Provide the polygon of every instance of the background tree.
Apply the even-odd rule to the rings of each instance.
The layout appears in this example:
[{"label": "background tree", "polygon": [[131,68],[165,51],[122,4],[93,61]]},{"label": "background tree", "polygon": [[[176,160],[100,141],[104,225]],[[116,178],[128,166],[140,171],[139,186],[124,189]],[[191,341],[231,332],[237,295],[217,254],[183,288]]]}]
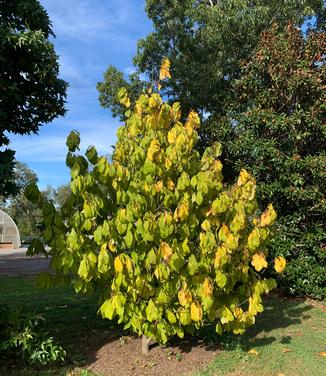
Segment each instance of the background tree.
[{"label": "background tree", "polygon": [[[53,44],[49,41],[49,37],[54,36],[47,13],[37,0],[0,0],[0,146],[7,146],[9,142],[8,134],[26,134],[37,133],[40,126],[51,121],[58,116],[64,115],[65,111],[64,107],[66,94],[66,82],[58,78],[59,69],[58,58],[54,50]],[[0,195],[7,196],[18,191],[14,183],[14,153],[11,149],[0,150]]]},{"label": "background tree", "polygon": [[[274,19],[282,30],[290,18],[300,25],[309,16],[317,16],[317,26],[322,25],[322,18],[325,11],[322,0],[293,0],[289,1],[269,0],[250,1],[246,0],[221,0],[217,1],[199,0],[187,0],[183,1],[171,0],[147,0],[146,5],[147,16],[153,21],[154,31],[138,42],[138,49],[134,62],[138,72],[145,73],[151,82],[158,82],[160,65],[163,58],[168,57],[171,62],[172,78],[162,84],[164,91],[171,99],[180,101],[185,115],[192,109],[206,118],[213,114],[225,114],[225,105],[234,96],[230,85],[240,74],[241,61],[249,58],[255,49],[259,40],[260,33],[268,28]],[[111,110],[113,114],[123,116],[124,110],[119,104],[116,96],[117,90],[120,86],[123,75],[115,70],[114,74],[106,74],[102,83],[98,85],[101,104]],[[135,84],[131,81],[125,85],[130,93],[143,89],[137,80]],[[204,126],[201,131],[202,143],[210,142],[210,136]],[[132,102],[137,95],[131,95]],[[112,73],[112,67],[108,70]]]},{"label": "background tree", "polygon": [[62,207],[66,202],[70,196],[71,194],[71,190],[69,182],[68,184],[66,184],[62,185],[55,189],[55,191],[53,199],[55,204],[57,208],[62,208]]},{"label": "background tree", "polygon": [[224,163],[231,178],[235,179],[240,169],[246,168],[256,177],[258,184],[257,195],[260,207],[264,207],[268,202],[272,202],[278,213],[278,236],[274,237],[271,247],[274,253],[281,252],[286,255],[289,265],[282,283],[291,293],[306,294],[319,298],[326,298],[326,256],[325,252],[326,238],[326,168],[325,87],[326,69],[325,65],[326,33],[311,32],[305,39],[296,26],[290,23],[283,32],[279,32],[275,24],[270,31],[262,34],[256,53],[250,61],[243,66],[241,78],[233,84],[235,99],[230,106],[228,115],[220,121],[216,118],[211,120],[213,138],[222,141],[225,155]]}]

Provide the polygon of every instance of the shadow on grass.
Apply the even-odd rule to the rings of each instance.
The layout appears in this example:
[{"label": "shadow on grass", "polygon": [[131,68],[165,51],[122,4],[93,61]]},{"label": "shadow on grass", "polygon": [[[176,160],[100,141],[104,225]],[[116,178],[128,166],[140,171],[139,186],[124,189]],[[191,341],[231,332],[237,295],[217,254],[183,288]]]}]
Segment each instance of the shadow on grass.
[{"label": "shadow on grass", "polygon": [[246,351],[252,348],[257,348],[269,345],[276,341],[282,344],[290,344],[292,340],[291,335],[284,335],[280,337],[279,332],[275,335],[277,331],[295,326],[302,323],[302,321],[310,318],[309,311],[314,307],[311,305],[304,304],[304,300],[274,295],[265,299],[264,304],[264,312],[257,316],[255,325],[250,328],[242,335],[238,336],[228,333],[226,333],[219,337],[214,333],[214,327],[209,326],[203,330],[202,334],[205,338],[213,343],[220,342],[222,350],[234,350],[240,348]]}]

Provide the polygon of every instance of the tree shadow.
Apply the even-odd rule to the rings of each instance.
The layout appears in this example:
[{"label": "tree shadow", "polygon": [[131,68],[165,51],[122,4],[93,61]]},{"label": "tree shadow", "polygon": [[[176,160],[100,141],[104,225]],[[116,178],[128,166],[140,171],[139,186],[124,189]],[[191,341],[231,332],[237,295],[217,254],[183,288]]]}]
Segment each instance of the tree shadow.
[{"label": "tree shadow", "polygon": [[[212,342],[219,342],[222,349],[227,350],[234,350],[238,348],[245,350],[266,346],[277,341],[282,344],[290,344],[292,340],[290,327],[296,326],[300,324],[311,317],[308,313],[314,306],[305,304],[303,299],[272,295],[265,298],[264,305],[264,313],[257,315],[255,324],[251,327],[241,336],[226,333],[219,337],[213,332],[215,327],[208,327],[204,329],[203,334],[206,338]],[[285,336],[284,331],[281,329],[288,329]]]},{"label": "tree shadow", "polygon": [[[314,307],[311,305],[303,304],[305,300],[278,296],[274,295],[265,299],[264,305],[265,309],[264,312],[257,316],[255,325],[248,329],[245,334],[240,336],[226,333],[219,337],[215,331],[215,325],[208,325],[197,332],[193,335],[188,334],[182,339],[175,337],[170,340],[166,346],[175,353],[185,354],[189,353],[195,348],[203,348],[207,351],[215,352],[220,349],[227,350],[233,350],[237,349],[248,350],[252,348],[257,348],[268,345],[277,341],[282,344],[290,344],[292,340],[291,330],[286,331],[286,335],[282,335],[282,331],[277,330],[289,328],[297,325],[310,318],[309,311]],[[97,353],[100,348],[113,341],[119,341],[121,337],[128,336],[131,338],[136,338],[133,334],[123,331],[121,326],[111,322],[109,331],[100,333],[95,345],[91,340],[92,346],[90,353],[88,350],[87,363],[90,364],[97,359]],[[151,345],[151,350],[159,345]],[[135,351],[140,351],[136,348]]]}]

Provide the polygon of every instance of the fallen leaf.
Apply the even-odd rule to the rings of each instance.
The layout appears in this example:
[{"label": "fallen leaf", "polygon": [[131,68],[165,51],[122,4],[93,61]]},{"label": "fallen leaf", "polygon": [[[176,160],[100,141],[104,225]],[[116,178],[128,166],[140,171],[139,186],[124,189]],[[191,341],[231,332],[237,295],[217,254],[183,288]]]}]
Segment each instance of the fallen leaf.
[{"label": "fallen leaf", "polygon": [[324,352],[318,352],[316,355],[324,357],[326,357],[326,351],[322,351]]},{"label": "fallen leaf", "polygon": [[247,352],[247,353],[252,355],[259,356],[259,352],[257,350],[253,349],[252,349]]},{"label": "fallen leaf", "polygon": [[283,348],[282,351],[284,353],[293,352],[293,350],[288,348]]},{"label": "fallen leaf", "polygon": [[279,374],[277,375],[279,376],[285,376],[285,374],[281,373]]}]

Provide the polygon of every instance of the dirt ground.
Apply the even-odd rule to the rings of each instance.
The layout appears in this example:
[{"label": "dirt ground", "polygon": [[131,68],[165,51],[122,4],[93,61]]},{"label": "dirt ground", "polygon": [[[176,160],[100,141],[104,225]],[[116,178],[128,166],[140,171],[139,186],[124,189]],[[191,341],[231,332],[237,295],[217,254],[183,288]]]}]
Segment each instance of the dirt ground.
[{"label": "dirt ground", "polygon": [[203,370],[217,355],[218,349],[218,345],[209,345],[202,340],[191,337],[182,339],[175,338],[165,347],[161,347],[157,345],[153,345],[148,355],[141,355],[141,339],[128,336],[122,336],[106,343],[98,350],[94,358],[89,361],[88,369],[102,376],[159,376],[190,375],[197,371]]}]

